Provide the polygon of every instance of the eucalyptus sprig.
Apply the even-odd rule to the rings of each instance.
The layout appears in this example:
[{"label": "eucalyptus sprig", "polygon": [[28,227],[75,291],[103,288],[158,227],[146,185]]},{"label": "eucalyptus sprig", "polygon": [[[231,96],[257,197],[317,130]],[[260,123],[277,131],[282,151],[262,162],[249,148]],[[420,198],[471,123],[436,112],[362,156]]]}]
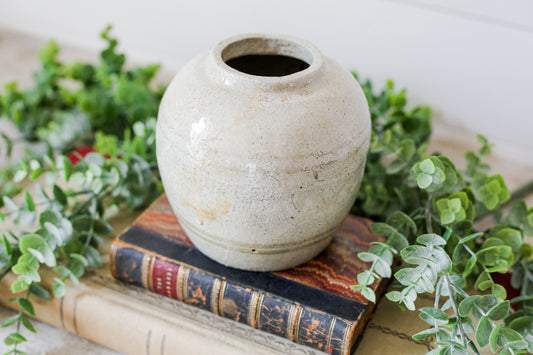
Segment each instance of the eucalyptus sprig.
[{"label": "eucalyptus sprig", "polygon": [[[63,297],[66,291],[65,284],[67,280],[77,285],[87,268],[102,266],[102,259],[97,246],[104,241],[103,237],[112,233],[112,227],[105,221],[109,214],[125,206],[131,209],[139,207],[154,199],[161,192],[157,170],[144,158],[152,156],[154,150],[155,118],[144,122],[137,122],[133,137],[115,148],[116,156],[104,156],[95,152],[90,153],[74,165],[66,155],[53,156],[45,155],[42,162],[35,160],[23,162],[15,174],[16,182],[28,178],[34,181],[35,195],[25,191],[23,203],[17,204],[5,195],[3,199],[7,210],[5,214],[0,215],[2,219],[10,218],[13,223],[27,226],[31,232],[6,231],[2,237],[3,243],[0,249],[0,268],[5,271],[2,276],[9,270],[19,277],[11,284],[11,290],[15,293],[26,291],[26,295],[10,300],[20,305],[20,312],[2,323],[3,328],[16,323],[16,331],[8,336],[4,341],[6,345],[13,345],[13,353],[21,353],[16,346],[27,339],[20,332],[21,324],[29,330],[34,331],[28,316],[34,316],[30,295],[50,300],[51,295],[41,284],[40,268],[52,268],[57,275],[52,289],[55,297]],[[137,141],[152,142],[150,146],[130,144]]]},{"label": "eucalyptus sprig", "polygon": [[[108,46],[102,52],[99,64],[82,63],[66,64],[58,60],[59,47],[52,41],[40,53],[42,68],[35,76],[36,85],[28,90],[20,90],[16,83],[8,83],[0,97],[0,111],[15,123],[27,140],[46,142],[46,153],[27,151],[23,160],[2,170],[2,192],[0,220],[9,220],[17,229],[4,230],[0,247],[0,281],[9,271],[18,277],[11,285],[11,292],[25,292],[20,296],[11,300],[19,305],[20,311],[2,323],[2,327],[14,326],[14,331],[3,340],[12,349],[6,353],[23,354],[18,345],[26,340],[21,328],[36,332],[28,316],[35,316],[32,301],[34,297],[46,299],[65,296],[67,282],[77,283],[88,268],[101,267],[103,262],[99,249],[104,237],[113,231],[106,219],[122,208],[134,209],[144,206],[160,194],[162,190],[155,157],[155,118],[163,89],[153,90],[149,84],[160,66],[154,65],[124,70],[125,56],[117,52],[117,40],[109,37],[110,26],[101,33]],[[45,268],[52,269],[56,275],[51,291],[41,284],[41,271]],[[18,203],[11,197],[23,191],[22,200]],[[8,145],[7,154],[13,143],[8,136],[2,135]],[[85,156],[81,152],[88,149],[92,152]],[[76,149],[87,144],[93,148]]]},{"label": "eucalyptus sprig", "polygon": [[[413,335],[416,340],[434,336],[438,348],[429,353],[454,354],[479,353],[478,348],[490,345],[490,350],[502,354],[515,354],[533,351],[533,247],[522,240],[525,235],[533,235],[533,208],[528,209],[524,201],[514,201],[505,219],[500,209],[511,197],[501,174],[489,175],[490,167],[483,159],[491,152],[492,146],[484,136],[477,136],[481,146],[477,152],[466,152],[467,167],[464,171],[458,170],[450,159],[437,153],[429,154],[426,150],[431,130],[429,109],[422,106],[406,111],[405,91],[395,92],[391,81],[379,95],[373,94],[371,85],[368,80],[362,85],[370,106],[373,130],[366,170],[353,212],[371,217],[378,222],[371,225],[372,231],[387,238],[387,242],[372,246],[369,251],[359,254],[360,259],[371,263],[370,269],[358,275],[358,284],[351,287],[375,303],[375,295],[371,287],[377,278],[394,276],[399,288],[386,294],[388,299],[410,310],[417,310],[415,302],[419,293],[435,293],[434,307],[419,308],[420,317],[433,327]],[[513,270],[513,287],[522,287],[521,296],[507,302],[506,289],[493,280],[492,273],[504,273]],[[474,230],[475,216],[493,213],[498,221],[489,229],[478,232]],[[478,292],[491,292],[485,295],[471,295],[466,291],[473,287]],[[403,265],[393,274],[394,259],[400,259]],[[509,313],[511,303],[519,307],[517,312]],[[441,306],[441,297],[448,298]]]}]

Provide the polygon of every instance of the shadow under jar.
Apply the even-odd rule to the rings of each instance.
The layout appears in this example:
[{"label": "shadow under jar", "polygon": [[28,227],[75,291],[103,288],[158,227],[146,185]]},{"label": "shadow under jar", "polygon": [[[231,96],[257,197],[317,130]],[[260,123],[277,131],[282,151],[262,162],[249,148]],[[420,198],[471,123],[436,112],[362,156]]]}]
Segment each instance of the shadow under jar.
[{"label": "shadow under jar", "polygon": [[224,265],[254,271],[272,271],[293,267],[311,259],[326,247],[353,204],[363,173],[370,137],[370,116],[366,100],[360,86],[350,73],[325,56],[309,42],[289,36],[246,34],[222,41],[207,54],[198,56],[185,65],[168,87],[160,106],[156,135],[157,156],[163,184],[172,208],[190,239],[201,252]]}]

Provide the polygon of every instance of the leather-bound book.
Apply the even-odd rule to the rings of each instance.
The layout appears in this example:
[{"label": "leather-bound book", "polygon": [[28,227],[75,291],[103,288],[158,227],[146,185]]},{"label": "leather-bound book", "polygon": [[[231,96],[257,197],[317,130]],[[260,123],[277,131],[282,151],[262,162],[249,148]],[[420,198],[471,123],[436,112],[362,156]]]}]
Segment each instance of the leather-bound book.
[{"label": "leather-bound book", "polygon": [[[135,220],[133,224],[114,240],[111,246],[110,266],[113,276],[120,280],[166,296],[258,329],[331,354],[349,354],[372,312],[374,305],[349,287],[357,283],[356,275],[370,266],[357,258],[357,253],[368,250],[371,242],[384,240],[369,230],[370,221],[353,215],[348,216],[326,250],[310,261],[298,267],[278,272],[250,272],[224,266],[206,257],[190,242],[173,213],[167,199],[164,195]],[[379,294],[384,286],[376,282],[372,286]]]}]

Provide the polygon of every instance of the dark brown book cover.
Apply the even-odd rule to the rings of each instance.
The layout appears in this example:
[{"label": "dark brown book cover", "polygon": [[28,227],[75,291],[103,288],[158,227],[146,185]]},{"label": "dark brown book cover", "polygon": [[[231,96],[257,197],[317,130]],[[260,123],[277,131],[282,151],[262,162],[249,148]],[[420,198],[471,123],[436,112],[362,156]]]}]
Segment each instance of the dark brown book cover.
[{"label": "dark brown book cover", "polygon": [[[370,266],[357,258],[357,253],[368,250],[372,241],[384,241],[369,230],[370,221],[353,215],[348,216],[326,250],[312,260],[300,266],[287,270],[269,273],[243,271],[221,265],[201,254],[187,237],[172,211],[164,194],[111,244],[111,272],[117,279],[140,286],[152,291],[285,338],[333,354],[349,354],[375,306],[349,287],[357,282],[356,275]],[[372,287],[380,291],[383,287],[376,282]]]}]

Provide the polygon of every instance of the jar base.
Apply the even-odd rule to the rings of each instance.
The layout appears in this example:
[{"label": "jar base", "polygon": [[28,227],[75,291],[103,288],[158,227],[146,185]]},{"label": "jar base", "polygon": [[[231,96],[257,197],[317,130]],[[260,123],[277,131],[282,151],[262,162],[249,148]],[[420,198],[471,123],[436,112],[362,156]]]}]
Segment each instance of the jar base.
[{"label": "jar base", "polygon": [[214,243],[200,231],[195,228],[179,220],[183,229],[196,248],[208,257],[223,265],[243,270],[264,272],[288,269],[302,264],[310,260],[322,252],[329,245],[339,226],[318,235],[309,242],[275,249],[261,246],[240,246],[233,244],[228,244]]}]

